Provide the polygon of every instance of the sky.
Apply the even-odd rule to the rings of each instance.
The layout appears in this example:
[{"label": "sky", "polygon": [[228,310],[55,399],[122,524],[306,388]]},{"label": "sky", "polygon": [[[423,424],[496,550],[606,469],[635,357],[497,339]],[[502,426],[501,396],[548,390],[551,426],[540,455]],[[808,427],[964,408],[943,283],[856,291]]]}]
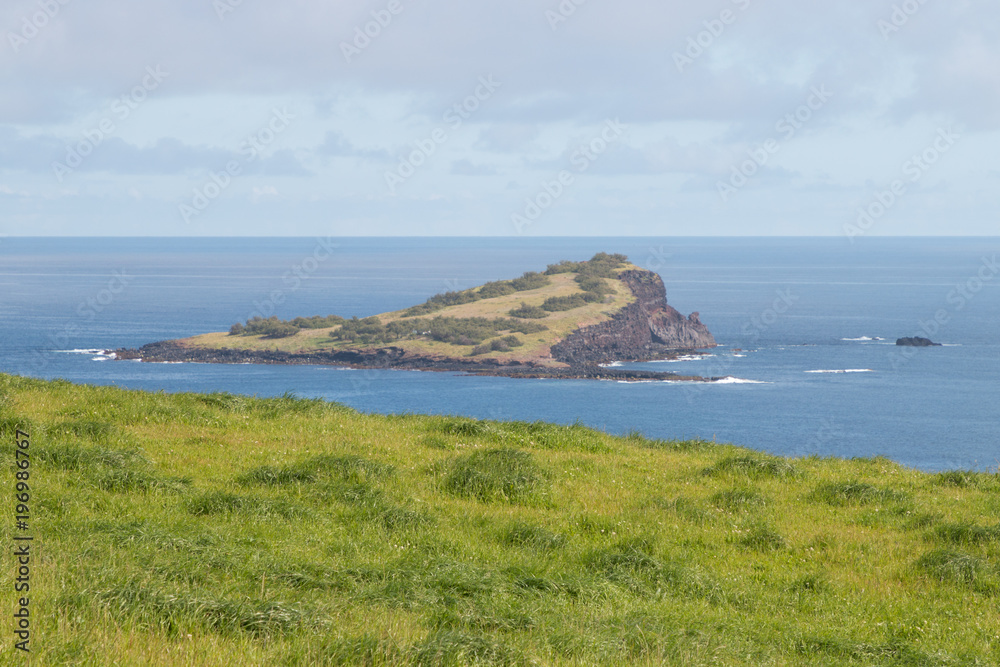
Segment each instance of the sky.
[{"label": "sky", "polygon": [[844,236],[996,235],[1000,195],[1000,3],[984,0],[843,0],[827,3],[780,0],[435,0],[142,0],[4,0],[0,14],[0,235],[131,236],[435,236],[734,236],[801,235]]}]

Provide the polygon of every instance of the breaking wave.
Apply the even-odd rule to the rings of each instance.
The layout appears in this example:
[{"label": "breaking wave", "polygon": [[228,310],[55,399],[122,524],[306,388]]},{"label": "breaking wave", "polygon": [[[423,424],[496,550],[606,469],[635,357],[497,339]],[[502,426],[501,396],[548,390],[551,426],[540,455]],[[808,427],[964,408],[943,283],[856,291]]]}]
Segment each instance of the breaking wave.
[{"label": "breaking wave", "polygon": [[821,374],[839,374],[856,373],[860,373],[875,372],[871,369],[841,369],[837,370],[809,370],[804,372],[808,373]]},{"label": "breaking wave", "polygon": [[727,376],[727,377],[711,381],[712,384],[770,384],[769,382],[754,380],[739,378],[731,376]]}]

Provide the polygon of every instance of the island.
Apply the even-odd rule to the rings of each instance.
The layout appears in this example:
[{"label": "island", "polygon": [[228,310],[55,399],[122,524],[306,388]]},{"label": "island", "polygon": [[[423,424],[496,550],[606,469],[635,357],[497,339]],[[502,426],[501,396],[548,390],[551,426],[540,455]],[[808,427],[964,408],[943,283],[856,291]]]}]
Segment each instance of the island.
[{"label": "island", "polygon": [[654,379],[708,381],[721,379],[615,368],[617,362],[668,360],[715,347],[717,343],[696,312],[686,317],[667,303],[665,286],[659,275],[632,264],[625,255],[600,253],[585,262],[564,261],[548,266],[544,272],[529,272],[516,279],[489,282],[471,289],[439,294],[411,308],[358,319],[329,316],[300,317],[287,321],[257,315],[229,330],[113,351],[116,359],[166,362],[286,364],[323,364],[358,368],[464,372],[472,374],[528,378],[572,378],[638,380]]},{"label": "island", "polygon": [[897,339],[896,344],[898,346],[913,347],[929,347],[942,346],[942,344],[933,342],[929,339],[922,337],[906,337]]}]

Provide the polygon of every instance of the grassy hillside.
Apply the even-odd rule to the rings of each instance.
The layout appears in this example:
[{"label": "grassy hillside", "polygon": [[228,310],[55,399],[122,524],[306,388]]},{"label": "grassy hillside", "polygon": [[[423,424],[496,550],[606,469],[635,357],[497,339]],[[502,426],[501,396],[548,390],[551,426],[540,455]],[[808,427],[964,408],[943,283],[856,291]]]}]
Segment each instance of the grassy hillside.
[{"label": "grassy hillside", "polygon": [[[576,329],[604,322],[635,300],[629,289],[613,277],[622,271],[638,269],[622,256],[599,254],[587,262],[553,264],[544,274],[531,273],[511,281],[499,281],[464,291],[438,295],[424,304],[403,310],[372,316],[372,321],[383,326],[399,325],[407,334],[402,338],[373,342],[362,339],[344,339],[339,337],[344,324],[300,329],[288,322],[275,323],[271,333],[232,335],[228,332],[217,332],[191,337],[181,341],[185,346],[213,349],[276,350],[293,353],[353,349],[371,349],[391,344],[415,355],[440,358],[474,358],[561,365],[550,358],[550,348]],[[534,317],[519,318],[523,324],[540,330],[526,333],[502,327],[489,336],[460,342],[439,340],[424,333],[434,318],[505,320],[515,319],[522,306],[539,313]],[[475,346],[509,338],[509,344],[495,346],[501,349],[484,351]],[[573,298],[566,310],[553,310],[553,304]],[[234,331],[246,332],[244,323],[239,323]],[[589,292],[595,297],[587,301],[581,299]]]},{"label": "grassy hillside", "polygon": [[614,437],[578,426],[473,421],[461,418],[363,415],[339,405],[287,397],[261,400],[229,395],[155,394],[0,376],[0,432],[8,513],[3,521],[5,626],[0,663],[18,664],[10,642],[15,428],[31,433],[34,565],[31,591],[36,664],[303,665],[613,664],[740,665],[960,665],[1000,663],[1000,525],[1000,481],[995,474],[922,474],[882,460],[778,459],[727,445]]}]

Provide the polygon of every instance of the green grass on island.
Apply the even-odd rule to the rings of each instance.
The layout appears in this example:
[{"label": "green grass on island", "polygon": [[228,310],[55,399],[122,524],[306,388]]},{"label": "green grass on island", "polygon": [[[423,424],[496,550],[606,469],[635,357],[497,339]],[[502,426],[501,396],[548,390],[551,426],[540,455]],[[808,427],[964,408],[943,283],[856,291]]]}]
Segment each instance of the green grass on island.
[{"label": "green grass on island", "polygon": [[370,415],[316,400],[138,392],[0,375],[0,431],[8,512],[3,525],[5,617],[0,663],[22,664],[12,645],[15,430],[30,433],[33,664],[298,665],[1000,665],[1000,481],[995,473],[919,473],[884,459],[784,459],[713,442],[651,440],[634,433],[620,438],[579,426],[485,421],[448,417]]},{"label": "green grass on island", "polygon": [[615,278],[624,271],[640,269],[622,255],[599,253],[586,262],[565,261],[549,266],[544,273],[529,272],[516,279],[491,282],[471,289],[440,294],[419,305],[406,309],[353,320],[332,316],[301,317],[286,321],[258,316],[244,323],[236,323],[229,332],[207,333],[178,341],[186,347],[206,349],[260,350],[305,353],[321,351],[370,350],[392,345],[412,355],[441,359],[493,359],[508,362],[531,362],[548,366],[564,366],[551,358],[551,347],[579,328],[606,322],[636,299],[627,286]]}]

